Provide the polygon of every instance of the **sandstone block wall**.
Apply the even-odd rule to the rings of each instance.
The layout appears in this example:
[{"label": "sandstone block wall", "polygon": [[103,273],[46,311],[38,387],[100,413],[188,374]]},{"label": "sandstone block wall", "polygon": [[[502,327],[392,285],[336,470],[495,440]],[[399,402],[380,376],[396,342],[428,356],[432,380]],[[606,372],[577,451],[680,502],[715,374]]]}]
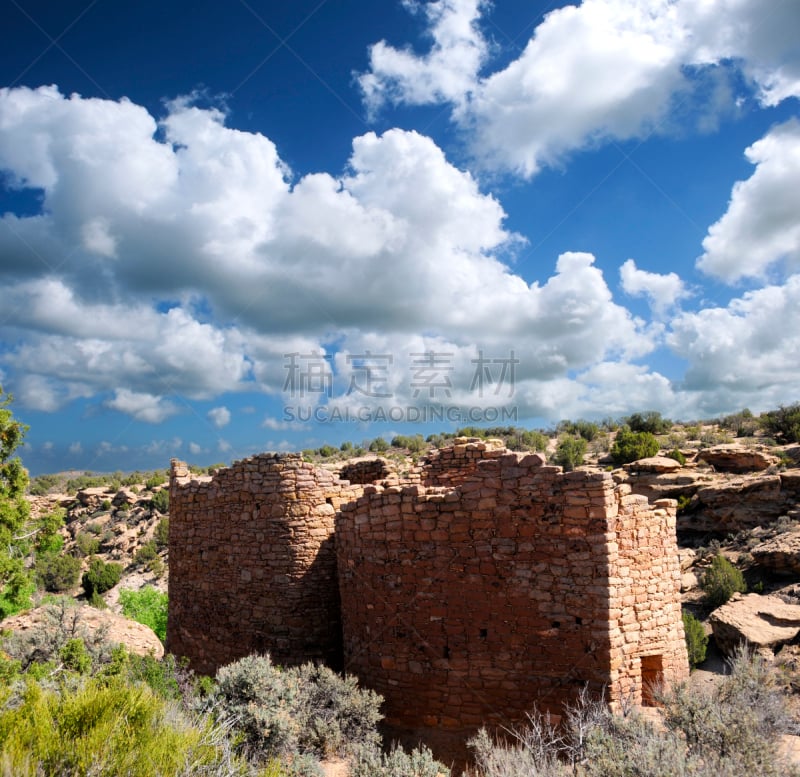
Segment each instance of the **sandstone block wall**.
[{"label": "sandstone block wall", "polygon": [[[563,473],[538,455],[515,454],[479,443],[466,443],[450,449],[447,456],[455,486],[367,486],[363,497],[342,507],[336,529],[343,622],[345,669],[385,696],[387,721],[394,735],[433,742],[440,754],[462,756],[464,740],[482,725],[509,727],[521,724],[534,704],[558,714],[585,684],[599,694],[605,688],[613,704],[626,696],[642,702],[643,679],[682,679],[688,672],[680,613],[674,502],[650,511],[645,501],[617,488],[607,473]],[[437,482],[448,482],[446,467],[436,473]],[[659,559],[670,552],[676,563]],[[461,457],[467,476],[456,465]]]},{"label": "sandstone block wall", "polygon": [[212,477],[194,478],[182,462],[173,461],[170,488],[170,562],[167,649],[178,656],[188,656],[194,669],[211,674],[222,665],[250,653],[269,651],[277,664],[293,664],[320,660],[334,667],[341,665],[341,626],[334,543],[334,517],[342,502],[354,499],[362,490],[339,480],[330,473],[304,462],[299,454],[263,455],[235,463]]},{"label": "sandstone block wall", "polygon": [[458,439],[452,447],[434,452],[401,482],[395,473],[380,485],[353,485],[305,462],[296,454],[255,456],[206,478],[192,478],[182,462],[173,462],[170,490],[170,601],[167,648],[190,658],[193,668],[207,673],[247,653],[269,651],[280,665],[316,660],[345,669],[385,696],[384,709],[392,735],[426,741],[442,757],[462,757],[466,739],[482,725],[499,728],[517,726],[535,704],[558,715],[585,685],[617,706],[626,701],[650,703],[649,683],[684,679],[688,674],[679,596],[680,574],[675,535],[676,502],[666,499],[652,505],[603,473],[564,473],[537,454],[510,453],[498,442]]},{"label": "sandstone block wall", "polygon": [[679,592],[681,572],[676,540],[676,521],[677,501],[668,499],[658,500],[651,506],[645,497],[631,494],[627,486],[621,484],[614,491],[617,508],[614,537],[609,543],[609,613],[612,653],[609,690],[610,701],[616,706],[628,701],[637,705],[651,701],[651,685],[655,682],[675,683],[686,679],[689,673]]}]

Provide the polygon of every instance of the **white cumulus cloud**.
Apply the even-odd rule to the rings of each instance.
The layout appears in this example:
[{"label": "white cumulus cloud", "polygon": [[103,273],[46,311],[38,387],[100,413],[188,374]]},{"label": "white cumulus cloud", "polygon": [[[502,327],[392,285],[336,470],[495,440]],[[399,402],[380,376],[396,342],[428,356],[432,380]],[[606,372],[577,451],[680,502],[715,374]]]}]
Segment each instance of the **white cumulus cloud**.
[{"label": "white cumulus cloud", "polygon": [[623,290],[628,294],[635,296],[643,295],[647,297],[653,310],[657,315],[661,316],[681,298],[686,296],[687,292],[684,283],[676,273],[672,272],[664,274],[655,273],[639,269],[633,259],[628,259],[620,268],[620,273]]},{"label": "white cumulus cloud", "polygon": [[[473,154],[488,167],[512,170],[528,178],[545,166],[557,164],[568,152],[601,143],[638,137],[672,126],[671,112],[704,77],[716,78],[723,68],[739,68],[763,105],[775,105],[786,98],[800,96],[800,56],[795,33],[800,26],[800,7],[794,0],[766,5],[756,0],[587,0],[550,11],[535,29],[522,54],[500,70],[481,76],[479,65],[484,63],[486,49],[480,30],[481,12],[490,13],[489,6],[470,2],[458,7],[463,38],[444,46],[437,33],[442,5],[429,4],[428,26],[434,41],[429,53],[419,54],[378,44],[370,49],[371,70],[359,79],[369,108],[385,103],[425,104],[436,101],[453,104],[453,119],[470,133]],[[717,90],[718,110],[730,109],[738,96],[732,86]],[[461,74],[460,80],[447,77],[453,69]],[[437,72],[447,87],[439,86]]]},{"label": "white cumulus cloud", "polygon": [[179,412],[179,408],[172,402],[151,394],[137,393],[125,388],[116,389],[114,397],[106,402],[107,407],[132,416],[137,420],[153,424],[158,424]]},{"label": "white cumulus cloud", "polygon": [[761,278],[777,263],[784,262],[789,270],[800,268],[800,221],[798,203],[800,188],[800,121],[794,119],[777,126],[746,150],[747,159],[757,167],[751,177],[734,185],[727,211],[709,230],[703,242],[704,252],[696,264],[703,271],[730,283],[746,277]]},{"label": "white cumulus cloud", "polygon": [[209,419],[214,425],[215,427],[219,429],[223,428],[229,424],[231,419],[231,414],[227,407],[222,406],[211,409],[207,414]]}]

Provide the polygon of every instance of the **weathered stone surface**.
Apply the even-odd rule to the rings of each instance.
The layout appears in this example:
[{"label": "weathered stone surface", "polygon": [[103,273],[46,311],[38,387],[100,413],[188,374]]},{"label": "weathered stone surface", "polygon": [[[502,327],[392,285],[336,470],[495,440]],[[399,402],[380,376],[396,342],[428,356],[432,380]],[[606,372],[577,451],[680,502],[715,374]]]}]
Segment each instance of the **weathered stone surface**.
[{"label": "weathered stone surface", "polygon": [[755,561],[759,566],[777,574],[794,575],[800,575],[800,528],[796,530],[780,534],[752,548],[751,552]]},{"label": "weathered stone surface", "polygon": [[762,471],[773,465],[778,463],[778,459],[764,450],[755,448],[749,448],[735,444],[724,444],[701,450],[697,455],[698,460],[705,461],[719,471],[737,473]]},{"label": "weathered stone surface", "polygon": [[367,484],[386,479],[393,471],[387,460],[379,457],[372,457],[351,462],[342,466],[339,472],[339,476],[342,480],[346,480],[353,484]]},{"label": "weathered stone surface", "polygon": [[638,460],[624,465],[624,469],[630,472],[669,473],[679,469],[683,466],[676,460],[670,457],[662,456],[655,456]]},{"label": "weathered stone surface", "polygon": [[737,646],[745,642],[754,648],[773,649],[780,645],[790,642],[800,633],[800,605],[788,604],[776,596],[763,596],[756,594],[736,595],[729,602],[712,612],[709,619],[717,645],[725,654],[731,654]]},{"label": "weathered stone surface", "polygon": [[261,454],[217,471],[213,477],[194,478],[184,463],[173,460],[170,487],[169,551],[170,555],[168,643],[169,652],[189,658],[194,669],[211,675],[223,664],[254,652],[269,652],[277,664],[289,665],[312,661],[341,666],[341,628],[333,532],[335,512],[343,501],[351,501],[364,490],[339,480],[333,473],[304,462],[300,454]]},{"label": "weathered stone surface", "polygon": [[769,524],[778,518],[796,509],[800,500],[800,470],[787,470],[779,474],[743,476],[719,475],[713,483],[698,489],[689,510],[679,518],[678,529],[691,531],[727,533]]},{"label": "weathered stone surface", "polygon": [[681,571],[687,571],[693,567],[697,559],[697,553],[694,549],[688,548],[680,548],[678,552]]},{"label": "weathered stone surface", "polygon": [[[130,652],[140,655],[152,655],[159,660],[164,654],[164,646],[153,631],[149,627],[107,610],[102,610],[86,605],[79,605],[72,609],[67,610],[67,617],[75,620],[75,632],[77,636],[93,635],[102,630],[105,640],[110,643],[124,645]],[[39,628],[52,628],[52,618],[46,607],[40,607],[9,617],[0,623],[0,630],[5,629],[22,634]]]},{"label": "weathered stone surface", "polygon": [[645,677],[663,676],[668,682],[686,677],[687,669],[679,600],[680,566],[675,539],[675,501],[666,499],[653,506],[603,473],[582,471],[565,474],[539,456],[479,449],[473,440],[437,452],[423,469],[420,486],[394,495],[390,489],[369,491],[354,503],[341,506],[336,529],[344,637],[345,669],[384,695],[386,720],[392,731],[411,739],[434,728],[440,753],[448,735],[462,742],[481,725],[499,727],[523,722],[534,698],[539,707],[560,715],[579,687],[604,688],[613,705],[629,698],[642,703]]},{"label": "weathered stone surface", "polygon": [[113,506],[118,507],[124,504],[131,505],[138,503],[138,496],[131,490],[127,488],[121,488],[115,495],[112,501]]},{"label": "weathered stone surface", "polygon": [[696,570],[689,570],[682,573],[681,578],[681,585],[680,589],[682,593],[698,589],[701,583],[701,576]]}]

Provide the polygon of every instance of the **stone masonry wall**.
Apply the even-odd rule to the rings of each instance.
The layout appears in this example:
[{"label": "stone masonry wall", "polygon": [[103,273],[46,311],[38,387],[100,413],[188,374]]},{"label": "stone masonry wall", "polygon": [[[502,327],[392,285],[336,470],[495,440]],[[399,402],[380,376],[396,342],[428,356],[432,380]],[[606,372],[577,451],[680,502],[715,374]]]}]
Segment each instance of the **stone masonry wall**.
[{"label": "stone masonry wall", "polygon": [[465,740],[483,725],[500,729],[519,725],[534,705],[558,715],[585,685],[617,707],[628,701],[650,703],[650,683],[683,680],[688,674],[679,596],[680,575],[675,534],[676,502],[664,499],[652,505],[603,473],[580,471],[566,474],[537,454],[511,453],[500,442],[458,438],[453,446],[433,453],[400,482],[396,474],[379,485],[352,485],[292,454],[256,456],[217,472],[214,477],[192,478],[183,462],[173,462],[170,490],[170,601],[167,648],[205,674],[248,653],[269,651],[279,665],[313,660],[344,668],[385,697],[384,710],[391,735],[407,742],[425,740],[441,758],[463,758]]},{"label": "stone masonry wall", "polygon": [[[503,729],[520,724],[535,703],[557,715],[585,684],[598,694],[605,689],[615,704],[626,694],[642,699],[642,654],[646,672],[658,663],[661,678],[680,679],[688,674],[679,605],[679,580],[671,563],[661,564],[655,553],[672,553],[677,562],[673,509],[652,510],[614,485],[608,473],[562,473],[559,467],[545,466],[541,455],[514,454],[483,442],[457,443],[447,454],[456,486],[369,486],[355,503],[343,505],[336,528],[340,589],[342,597],[345,669],[385,696],[385,714],[392,734],[405,740],[424,739],[441,755],[458,758],[464,755],[464,741],[482,725]],[[652,609],[641,597],[652,593],[656,599]],[[441,467],[436,481],[447,482],[446,468]],[[461,458],[468,476],[456,466]]]},{"label": "stone masonry wall", "polygon": [[631,494],[627,486],[621,485],[614,491],[618,507],[615,537],[609,544],[610,588],[610,614],[612,653],[611,679],[609,694],[612,704],[616,706],[626,702],[647,703],[652,691],[648,686],[652,682],[677,683],[689,675],[679,593],[681,573],[676,541],[676,521],[677,501],[668,499],[658,500],[651,506],[645,497]]},{"label": "stone masonry wall", "polygon": [[167,649],[178,656],[188,656],[194,669],[211,674],[221,665],[251,653],[269,651],[277,664],[295,664],[310,660],[324,662],[335,667],[341,665],[341,622],[333,535],[334,517],[342,502],[354,500],[362,491],[303,461],[299,454],[263,454],[234,464],[211,477],[193,478],[184,464],[173,460],[170,490],[170,562]]}]

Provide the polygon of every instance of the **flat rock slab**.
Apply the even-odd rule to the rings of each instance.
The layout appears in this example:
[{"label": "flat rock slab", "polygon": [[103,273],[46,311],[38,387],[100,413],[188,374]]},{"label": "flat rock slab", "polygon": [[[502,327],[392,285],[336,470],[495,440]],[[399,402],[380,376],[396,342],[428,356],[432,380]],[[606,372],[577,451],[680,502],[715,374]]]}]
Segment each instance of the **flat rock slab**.
[{"label": "flat rock slab", "polygon": [[724,605],[712,612],[709,619],[717,646],[724,653],[731,654],[737,646],[745,642],[755,649],[767,648],[772,649],[791,641],[800,633],[800,605],[788,604],[778,597],[749,594],[744,596],[738,595]]},{"label": "flat rock slab", "polygon": [[624,465],[624,469],[630,472],[640,471],[647,472],[663,473],[672,472],[683,467],[678,461],[670,457],[660,456],[655,456],[637,460],[631,463]]}]

